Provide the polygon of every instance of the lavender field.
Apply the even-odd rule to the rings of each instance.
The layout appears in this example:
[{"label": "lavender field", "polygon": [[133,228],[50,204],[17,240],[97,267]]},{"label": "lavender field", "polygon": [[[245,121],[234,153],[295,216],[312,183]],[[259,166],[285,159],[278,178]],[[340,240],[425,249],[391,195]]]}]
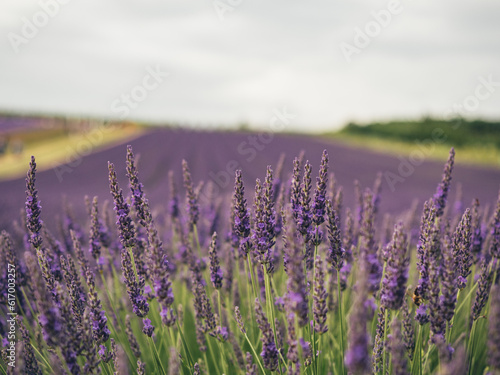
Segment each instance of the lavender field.
[{"label": "lavender field", "polygon": [[[252,187],[257,177],[261,178],[268,164],[275,166],[284,153],[283,179],[289,178],[292,168],[292,161],[303,149],[306,160],[319,160],[323,149],[327,148],[331,159],[331,169],[340,185],[344,186],[344,199],[347,206],[351,206],[355,203],[354,181],[358,179],[362,187],[372,186],[378,172],[399,174],[398,168],[402,162],[396,157],[348,147],[310,137],[275,134],[269,145],[258,141],[258,148],[248,143],[250,134],[206,132],[178,130],[154,130],[130,143],[140,158],[141,177],[152,206],[164,207],[168,196],[168,171],[172,169],[177,183],[181,184],[181,160],[185,159],[190,163],[195,182],[213,180],[216,189],[226,193],[232,193],[235,165],[244,171],[244,182]],[[79,217],[85,218],[84,196],[98,195],[102,201],[110,199],[107,183],[106,161],[117,161],[123,158],[123,148],[119,146],[81,158],[75,167],[62,167],[57,170],[49,170],[39,173],[38,180],[44,211],[52,215],[60,215],[62,208],[62,199],[65,195]],[[415,198],[421,205],[434,192],[436,182],[442,170],[442,163],[425,161],[401,182],[394,182],[394,192],[386,179],[382,179],[380,208],[382,212],[397,213],[410,208]],[[500,170],[496,169],[457,165],[455,169],[455,182],[462,184],[463,204],[469,204],[475,197],[485,204],[495,201],[500,181]],[[24,203],[24,177],[16,180],[0,181],[0,228],[11,228],[12,218],[17,218]],[[125,184],[124,165],[117,163],[119,181]],[[451,195],[454,199],[456,184],[452,188]],[[238,146],[245,152],[239,153]]]},{"label": "lavender field", "polygon": [[427,161],[413,165],[408,160],[352,148],[305,136],[276,135],[266,143],[257,141],[254,134],[154,130],[125,145],[88,155],[74,164],[37,172],[36,154],[27,166],[27,178],[0,182],[1,274],[1,368],[3,374],[444,374],[500,374],[500,170],[455,165],[453,148],[446,164]]}]

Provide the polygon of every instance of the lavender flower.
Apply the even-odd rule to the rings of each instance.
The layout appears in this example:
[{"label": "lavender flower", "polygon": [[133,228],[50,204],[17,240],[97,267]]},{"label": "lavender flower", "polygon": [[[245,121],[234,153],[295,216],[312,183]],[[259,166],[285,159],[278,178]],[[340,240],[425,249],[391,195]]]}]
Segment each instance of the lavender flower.
[{"label": "lavender flower", "polygon": [[360,229],[360,252],[365,258],[367,265],[369,292],[376,293],[380,286],[380,280],[382,276],[382,268],[377,256],[377,250],[375,244],[374,218],[373,195],[371,191],[367,189],[364,195],[363,211],[362,221]]},{"label": "lavender flower", "polygon": [[222,288],[223,274],[219,264],[219,261],[217,253],[217,234],[215,231],[212,236],[212,239],[209,250],[210,268],[210,276],[212,284],[215,289],[219,289]]},{"label": "lavender flower", "polygon": [[257,375],[258,373],[257,366],[253,363],[253,359],[251,354],[248,351],[246,354],[246,366],[245,371],[246,369],[246,375]]},{"label": "lavender flower", "polygon": [[27,228],[30,236],[29,241],[35,249],[40,248],[42,244],[42,240],[41,231],[43,223],[40,218],[41,210],[41,206],[38,197],[38,193],[35,187],[36,175],[36,164],[35,157],[32,155],[26,180],[26,221]]},{"label": "lavender flower", "polygon": [[110,190],[114,200],[114,209],[116,213],[120,240],[124,248],[128,249],[131,248],[133,249],[136,245],[135,229],[133,225],[132,220],[130,217],[130,211],[129,206],[124,199],[122,189],[119,187],[114,165],[112,163],[108,162]]},{"label": "lavender flower", "polygon": [[449,157],[445,165],[443,173],[442,180],[438,186],[433,198],[433,202],[436,207],[436,217],[440,217],[443,216],[444,210],[446,203],[449,189],[451,181],[451,175],[453,170],[455,154],[454,148],[450,149]]},{"label": "lavender flower", "polygon": [[321,335],[322,334],[328,331],[328,326],[326,325],[327,315],[328,310],[326,300],[327,296],[327,292],[325,288],[325,279],[323,267],[323,262],[318,254],[315,260],[315,268],[316,272],[314,282],[313,309],[313,315],[315,324],[314,327],[315,331]]},{"label": "lavender flower", "polygon": [[415,347],[415,333],[412,321],[411,313],[406,296],[403,300],[403,305],[401,309],[402,313],[403,336],[403,340],[408,358],[413,361],[413,355]]},{"label": "lavender flower", "polygon": [[155,327],[151,324],[151,320],[147,318],[144,318],[143,321],[143,327],[142,332],[149,337],[152,337]]},{"label": "lavender flower", "polygon": [[401,222],[395,226],[392,241],[389,246],[389,251],[384,278],[382,282],[381,301],[381,305],[388,309],[397,310],[401,308],[405,294],[408,277],[408,271],[409,259],[407,255],[407,237],[404,231],[403,225]]},{"label": "lavender flower", "polygon": [[38,375],[42,375],[43,373],[40,367],[37,359],[33,349],[29,333],[22,322],[22,319],[18,318],[17,321],[21,335],[23,343],[24,370],[26,374]]},{"label": "lavender flower", "polygon": [[259,299],[255,299],[255,307],[256,317],[257,323],[262,334],[262,338],[261,338],[263,346],[261,354],[263,361],[263,367],[271,371],[275,371],[278,367],[278,358],[279,354],[274,341],[273,332],[271,327],[264,313],[261,305]]},{"label": "lavender flower", "polygon": [[100,365],[100,359],[97,352],[93,337],[93,330],[88,308],[86,309],[83,316],[82,323],[82,347],[86,359],[83,371],[85,375],[86,374],[100,374],[99,363]]},{"label": "lavender flower", "polygon": [[172,219],[172,220],[176,220],[179,216],[179,199],[177,193],[177,188],[175,183],[173,171],[171,169],[168,174],[168,177],[170,189],[170,199],[168,207],[168,211]]},{"label": "lavender flower", "polygon": [[61,263],[63,270],[64,278],[67,288],[69,296],[71,300],[71,308],[75,319],[78,324],[81,324],[85,308],[86,301],[85,294],[81,284],[79,275],[77,273],[75,265],[71,257],[67,256],[63,256],[61,259]]},{"label": "lavender flower", "polygon": [[[212,309],[210,302],[205,289],[201,282],[197,280],[196,276],[193,272],[192,277],[192,291],[194,295],[194,299],[195,315],[197,326],[201,333],[206,333],[213,334],[216,328],[216,321]],[[200,346],[204,346],[204,340],[203,340]]]},{"label": "lavender flower", "polygon": [[141,354],[141,351],[139,345],[135,336],[132,330],[130,319],[130,316],[127,314],[125,318],[125,330],[128,340],[132,352],[136,358],[140,358]]},{"label": "lavender flower", "polygon": [[429,316],[431,336],[431,341],[436,344],[443,338],[446,328],[446,321],[444,317],[440,300],[440,265],[436,257],[431,255],[429,261]]},{"label": "lavender flower", "polygon": [[378,374],[382,370],[383,362],[383,357],[385,350],[386,342],[384,341],[386,325],[386,315],[385,317],[386,308],[383,306],[381,306],[378,312],[376,332],[375,341],[373,350],[372,363],[372,370],[374,374]]},{"label": "lavender flower", "polygon": [[499,193],[498,198],[491,225],[491,237],[490,252],[491,256],[497,259],[500,259],[500,190]]},{"label": "lavender flower", "polygon": [[479,212],[479,208],[480,204],[478,199],[475,199],[473,203],[472,210],[472,222],[471,227],[472,225],[471,251],[473,255],[474,259],[473,260],[475,264],[479,261],[482,249],[484,237],[483,236],[481,225],[482,218]]},{"label": "lavender flower", "polygon": [[420,278],[415,293],[420,298],[426,299],[427,297],[429,285],[429,265],[430,249],[432,245],[432,239],[433,227],[436,216],[436,208],[432,204],[432,202],[427,201],[424,205],[423,215],[421,220],[419,240],[417,244],[417,268],[420,274]]},{"label": "lavender flower", "polygon": [[342,247],[342,242],[340,230],[339,220],[336,211],[332,207],[331,201],[327,199],[326,203],[326,207],[328,223],[327,224],[328,232],[328,236],[330,244],[329,253],[329,257],[331,261],[332,267],[338,271],[342,268],[345,251]]},{"label": "lavender flower", "polygon": [[121,254],[121,266],[129,298],[133,308],[133,312],[139,317],[145,317],[149,311],[149,305],[146,298],[143,294],[144,290],[145,281],[143,277],[135,273],[130,252],[125,249],[122,249]]},{"label": "lavender flower", "polygon": [[471,250],[472,239],[471,218],[472,220],[470,209],[467,209],[463,215],[461,220],[455,232],[453,239],[453,257],[455,258],[458,275],[458,289],[464,289],[467,283],[467,278],[471,272],[470,268],[471,268],[473,261],[473,256]]},{"label": "lavender flower", "polygon": [[[291,363],[289,368],[289,372],[295,374],[300,374],[300,359],[298,349],[298,343],[297,336],[295,328],[295,314],[291,313],[287,315],[288,334],[287,339],[288,347],[287,358]],[[295,372],[293,371],[295,368]]]},{"label": "lavender flower", "polygon": [[138,175],[138,171],[136,167],[136,162],[135,157],[132,150],[132,147],[128,144],[127,149],[126,164],[127,176],[129,180],[129,184],[131,192],[132,204],[134,206],[137,217],[140,223],[144,227],[146,227],[146,214],[144,209],[145,198],[143,190],[143,184],[139,182]]},{"label": "lavender flower", "polygon": [[310,227],[312,222],[311,205],[310,190],[311,192],[311,176],[312,168],[309,162],[310,161],[306,161],[304,168],[304,173],[300,191],[300,197],[299,201],[297,218],[297,229],[304,237],[306,244],[310,239]]},{"label": "lavender flower", "polygon": [[486,305],[488,301],[490,290],[493,280],[493,273],[488,264],[484,260],[481,269],[481,273],[478,282],[478,286],[471,314],[472,320],[469,322],[471,323],[479,318],[481,313],[483,309]]},{"label": "lavender flower", "polygon": [[258,178],[256,182],[254,208],[254,228],[252,236],[257,259],[263,264],[267,273],[272,273],[273,269],[273,264],[271,260],[271,249],[275,243],[275,217],[274,204],[272,200],[272,171],[270,167],[268,167],[264,187]]},{"label": "lavender flower", "polygon": [[239,247],[243,254],[247,253],[249,248],[250,226],[250,218],[245,197],[244,196],[244,186],[243,184],[241,170],[237,170],[235,173],[235,185],[233,198],[234,212],[234,220],[233,229],[239,239]]},{"label": "lavender flower", "polygon": [[195,190],[192,183],[191,174],[188,165],[187,161],[183,160],[182,163],[183,174],[184,186],[186,189],[186,196],[187,208],[189,219],[189,226],[191,230],[197,223],[199,218],[199,212],[198,195]]},{"label": "lavender flower", "polygon": [[325,214],[325,209],[326,191],[328,179],[328,154],[326,150],[324,150],[322,156],[319,173],[319,175],[316,180],[316,186],[313,204],[312,205],[312,209],[313,215],[312,219],[313,223],[317,226],[321,225],[325,220],[324,218]]},{"label": "lavender flower", "polygon": [[239,306],[235,306],[235,318],[238,326],[240,330],[243,334],[246,334],[246,330],[244,326],[243,320],[240,311]]},{"label": "lavender flower", "polygon": [[427,304],[421,304],[419,305],[418,305],[415,316],[415,320],[417,320],[421,326],[429,322],[428,308]]},{"label": "lavender flower", "polygon": [[146,364],[138,360],[137,363],[137,375],[146,375]]},{"label": "lavender flower", "polygon": [[458,284],[457,275],[458,273],[456,263],[453,252],[455,250],[448,235],[446,235],[444,240],[443,249],[443,257],[444,263],[442,269],[442,283],[441,308],[444,318],[448,323],[452,318],[454,316],[457,299]]},{"label": "lavender flower", "polygon": [[313,355],[312,351],[311,344],[310,342],[306,342],[302,337],[298,339],[302,349],[302,355],[304,358],[304,366],[307,367],[311,365],[312,363]]},{"label": "lavender flower", "polygon": [[300,176],[301,162],[299,158],[295,158],[293,162],[293,168],[291,184],[290,199],[292,208],[293,218],[297,224],[299,217],[301,194],[300,187]]},{"label": "lavender flower", "polygon": [[89,240],[90,246],[89,250],[93,258],[98,262],[100,257],[101,251],[101,224],[99,220],[98,211],[98,201],[97,196],[93,198],[91,213],[91,217],[90,236]]}]

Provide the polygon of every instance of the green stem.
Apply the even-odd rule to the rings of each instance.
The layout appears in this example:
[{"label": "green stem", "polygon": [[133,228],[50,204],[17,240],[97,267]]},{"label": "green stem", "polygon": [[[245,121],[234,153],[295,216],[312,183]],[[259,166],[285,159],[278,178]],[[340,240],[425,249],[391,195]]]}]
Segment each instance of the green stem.
[{"label": "green stem", "polygon": [[249,270],[250,271],[252,287],[254,295],[254,299],[260,298],[256,288],[254,277],[253,269],[252,265],[251,256],[250,254],[247,254],[247,259]]},{"label": "green stem", "polygon": [[384,334],[383,341],[382,346],[383,344],[383,370],[382,375],[386,374],[387,362],[386,348],[387,334],[387,329],[388,313],[388,309],[386,308],[384,312]]},{"label": "green stem", "polygon": [[[217,359],[216,361],[215,353],[211,344],[211,341],[209,336],[207,333],[206,338],[206,339],[208,346],[208,348],[212,357],[212,360],[216,368],[216,372],[219,374],[221,374],[218,364]],[[208,365],[207,363],[207,367],[208,369]]]},{"label": "green stem", "polygon": [[340,281],[340,273],[337,269],[337,283],[338,301],[339,311],[340,333],[340,351],[341,359],[340,363],[341,367],[341,375],[345,374],[344,361],[344,336],[343,321],[342,300]]},{"label": "green stem", "polygon": [[197,225],[195,224],[193,224],[193,233],[195,240],[195,244],[196,242],[197,249],[200,259],[202,258],[200,242],[199,243],[199,238],[197,229]]},{"label": "green stem", "polygon": [[474,353],[475,345],[474,338],[476,329],[477,321],[478,320],[475,320],[472,325],[471,333],[470,334],[469,338],[467,351],[468,351],[468,370],[470,374],[474,373],[472,371],[474,363]]},{"label": "green stem", "polygon": [[255,359],[257,362],[263,374],[265,375],[266,373],[260,360],[260,358],[256,352],[254,347],[251,342],[246,333],[245,332],[244,336],[251,349]]},{"label": "green stem", "polygon": [[[278,342],[277,338],[275,321],[274,314],[274,305],[272,302],[272,292],[270,284],[270,275],[264,270],[265,283],[266,293],[266,302],[268,311],[268,315],[272,321],[273,332],[276,348],[278,348]],[[281,352],[281,350],[279,350],[280,357],[286,369],[286,362],[283,358]],[[279,365],[279,371],[281,374],[281,365]]]},{"label": "green stem", "polygon": [[152,344],[150,339],[148,336],[148,343],[149,345],[151,353],[152,351],[154,361],[155,373],[159,373],[158,368],[158,359],[155,352],[152,348]]},{"label": "green stem", "polygon": [[[457,309],[454,314],[449,323],[448,337],[447,342],[450,343],[451,343],[453,327],[454,325],[454,319],[458,312],[458,309]],[[460,294],[461,290],[459,289],[458,291],[456,300],[458,304],[458,302],[460,297]]]},{"label": "green stem", "polygon": [[[218,346],[219,344],[219,349],[221,353],[222,365],[224,373],[228,373],[226,366],[227,364],[225,356],[225,352],[223,348],[223,344],[219,341]],[[217,289],[219,314],[220,321],[220,325],[222,328],[222,311],[221,294],[219,289]]]},{"label": "green stem", "polygon": [[[194,365],[193,357],[192,357],[187,344],[184,337],[183,333],[179,324],[178,320],[176,320],[176,322],[181,339],[185,351],[189,362],[192,369],[193,369]],[[207,365],[208,367],[208,362]]]},{"label": "green stem", "polygon": [[[415,347],[411,369],[411,374],[414,375],[421,374],[421,353],[422,335],[423,327],[419,325],[418,324],[418,328],[417,341]],[[417,373],[416,370],[417,362],[419,371]]]},{"label": "green stem", "polygon": [[30,343],[30,344],[33,349],[43,361],[47,367],[51,370],[51,373],[55,373],[54,372],[51,366],[45,357],[39,351],[33,344],[34,343]]}]

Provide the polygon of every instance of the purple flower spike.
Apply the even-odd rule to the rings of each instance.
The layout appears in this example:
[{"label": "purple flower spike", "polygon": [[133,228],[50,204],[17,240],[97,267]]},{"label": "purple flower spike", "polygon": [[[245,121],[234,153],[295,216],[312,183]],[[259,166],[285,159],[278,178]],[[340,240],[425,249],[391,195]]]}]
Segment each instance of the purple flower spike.
[{"label": "purple flower spike", "polygon": [[301,186],[300,192],[300,196],[298,210],[297,230],[303,235],[306,243],[310,241],[310,227],[312,222],[311,203],[310,193],[311,191],[311,178],[312,168],[309,162],[310,161],[306,161],[304,168],[304,173]]},{"label": "purple flower spike", "polygon": [[217,253],[217,234],[218,233],[214,232],[212,238],[209,250],[210,270],[210,276],[212,284],[215,289],[219,289],[222,288],[223,274],[219,264],[219,261]]},{"label": "purple flower spike", "polygon": [[191,230],[197,223],[199,218],[199,210],[198,195],[195,190],[192,182],[191,175],[187,161],[183,159],[182,164],[183,174],[184,186],[186,190],[186,195],[187,209],[189,217],[189,226]]},{"label": "purple flower spike", "polygon": [[325,220],[325,209],[326,193],[328,178],[328,154],[326,150],[324,150],[322,156],[320,167],[319,174],[316,181],[316,186],[313,204],[312,206],[313,218],[313,223],[317,226],[321,225]]},{"label": "purple flower spike", "polygon": [[493,281],[493,272],[487,263],[483,262],[481,269],[481,273],[478,282],[478,286],[474,302],[472,309],[472,319],[469,321],[472,326],[473,321],[477,320],[480,316],[483,309],[486,305],[488,301],[490,293],[491,286]]},{"label": "purple flower spike", "polygon": [[132,220],[130,217],[130,212],[129,205],[125,202],[122,189],[119,187],[114,165],[113,163],[108,162],[110,189],[114,202],[114,208],[117,218],[117,223],[121,242],[124,248],[133,248],[136,246],[135,229],[133,225]]},{"label": "purple flower spike", "polygon": [[420,278],[414,294],[421,298],[427,299],[429,284],[429,260],[431,251],[434,222],[436,218],[436,209],[430,200],[424,203],[424,207],[423,214],[421,220],[419,240],[417,244],[417,268],[420,274]]},{"label": "purple flower spike", "polygon": [[328,331],[328,326],[326,325],[327,315],[328,310],[326,301],[327,297],[327,292],[325,288],[325,277],[323,267],[323,262],[318,254],[315,260],[315,267],[316,273],[314,281],[313,309],[313,315],[315,323],[314,328],[317,333],[322,334]]},{"label": "purple flower spike", "polygon": [[499,192],[498,198],[497,202],[492,222],[491,223],[491,239],[490,252],[491,256],[500,261],[500,190]]},{"label": "purple flower spike", "polygon": [[433,202],[436,207],[436,216],[440,217],[443,215],[446,204],[449,189],[451,181],[451,175],[453,170],[455,154],[454,148],[450,149],[449,157],[445,165],[443,173],[442,180],[438,186],[433,198]]},{"label": "purple flower spike", "polygon": [[409,258],[407,255],[407,237],[404,231],[403,225],[401,222],[395,226],[392,241],[389,246],[388,260],[387,260],[385,276],[382,282],[381,303],[385,308],[393,310],[399,310],[402,305],[406,290],[406,285],[408,278],[408,272]]},{"label": "purple flower spike", "polygon": [[377,253],[377,248],[375,245],[375,233],[374,222],[375,218],[374,214],[373,197],[371,190],[367,189],[365,192],[363,201],[362,220],[360,230],[360,250],[361,256],[365,257],[367,265],[369,292],[374,293],[378,292],[380,285],[380,280],[382,276],[382,268]]},{"label": "purple flower spike", "polygon": [[274,339],[273,331],[264,313],[261,305],[259,299],[255,299],[255,306],[256,318],[260,331],[261,329],[262,336],[261,340],[263,345],[261,355],[263,362],[263,367],[271,371],[276,371],[278,367],[278,358],[279,354],[275,344]]},{"label": "purple flower spike", "polygon": [[41,231],[43,222],[40,218],[41,210],[41,206],[38,197],[38,193],[35,187],[36,175],[36,164],[35,157],[32,155],[26,180],[26,201],[25,205],[26,211],[26,225],[30,236],[29,241],[35,249],[41,247],[42,241]]},{"label": "purple flower spike", "polygon": [[155,327],[151,324],[151,320],[147,318],[144,318],[143,321],[143,327],[142,332],[149,337],[152,337]]},{"label": "purple flower spike", "polygon": [[271,249],[275,243],[275,234],[276,214],[274,208],[272,188],[272,169],[268,167],[265,181],[263,187],[259,179],[256,180],[254,207],[254,227],[252,237],[256,257],[266,270],[266,272],[271,273],[275,270],[271,255]]},{"label": "purple flower spike", "polygon": [[471,222],[472,218],[470,209],[467,209],[463,215],[461,220],[456,229],[453,239],[453,255],[455,259],[458,276],[458,289],[464,289],[467,283],[467,278],[470,274],[473,261],[473,255],[471,250],[472,240],[472,233]]},{"label": "purple flower spike", "polygon": [[342,246],[342,241],[341,236],[339,218],[338,220],[337,212],[333,209],[331,201],[327,199],[326,204],[328,223],[327,222],[328,233],[328,238],[330,243],[329,254],[330,260],[333,267],[335,269],[339,272],[343,265],[343,263],[345,252],[344,248]]},{"label": "purple flower spike", "polygon": [[247,254],[249,250],[249,238],[251,233],[250,230],[250,218],[247,206],[247,202],[244,196],[244,188],[241,170],[237,170],[235,173],[235,188],[233,197],[234,215],[233,229],[239,240],[239,247],[243,254]]},{"label": "purple flower spike", "polygon": [[458,283],[457,276],[458,274],[456,264],[456,260],[453,253],[453,246],[448,235],[446,235],[444,240],[443,247],[442,287],[441,304],[441,309],[445,320],[449,322],[454,315],[457,299]]}]

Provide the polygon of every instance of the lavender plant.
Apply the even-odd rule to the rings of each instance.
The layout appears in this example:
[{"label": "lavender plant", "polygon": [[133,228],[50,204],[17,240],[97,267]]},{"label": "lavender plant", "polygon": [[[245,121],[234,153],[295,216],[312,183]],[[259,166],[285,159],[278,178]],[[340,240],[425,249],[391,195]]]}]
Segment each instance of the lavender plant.
[{"label": "lavender plant", "polygon": [[[60,225],[43,211],[39,199],[49,192],[38,190],[35,157],[29,163],[23,221],[14,232],[0,234],[0,283],[6,292],[0,293],[0,337],[2,341],[0,371],[4,374],[264,374],[406,374],[499,373],[499,268],[500,198],[491,215],[475,200],[470,208],[456,205],[454,210],[447,209],[448,194],[452,194],[453,148],[434,196],[423,205],[420,226],[414,224],[418,206],[413,205],[409,214],[379,216],[383,208],[383,174],[378,174],[373,188],[362,191],[360,182],[355,182],[356,207],[344,207],[342,188],[329,170],[329,155],[325,149],[316,169],[301,155],[292,162],[289,181],[281,158],[275,174],[269,165],[262,180],[256,180],[253,205],[246,204],[251,192],[245,192],[242,170],[236,170],[233,195],[215,194],[214,186],[204,185],[213,193],[200,196],[202,184],[195,185],[187,162],[181,163],[187,207],[181,210],[173,172],[169,172],[170,194],[163,202],[149,202],[146,196],[150,184],[141,180],[135,154],[127,147],[124,176],[109,162],[109,187],[117,223],[112,223],[110,210],[96,198],[86,198],[88,221],[77,221],[66,202]],[[10,313],[15,311],[20,345],[16,373],[9,367]],[[125,196],[118,181],[127,175],[130,197]],[[9,290],[12,277],[8,270],[15,269],[17,285]],[[23,257],[15,249],[25,246]],[[313,169],[318,173],[313,187]]]}]

